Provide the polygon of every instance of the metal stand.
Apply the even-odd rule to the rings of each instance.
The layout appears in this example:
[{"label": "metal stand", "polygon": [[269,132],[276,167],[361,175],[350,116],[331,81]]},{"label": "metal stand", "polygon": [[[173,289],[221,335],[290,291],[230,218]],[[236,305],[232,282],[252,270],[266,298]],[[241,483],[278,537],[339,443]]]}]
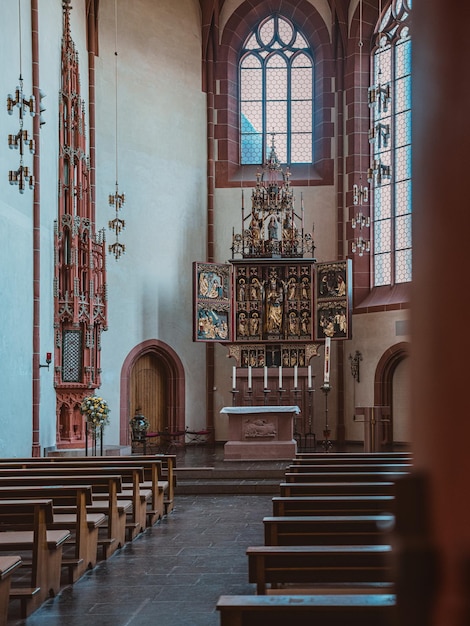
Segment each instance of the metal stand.
[{"label": "metal stand", "polygon": [[263,390],[264,396],[264,406],[267,406],[267,397],[271,390],[266,388]]},{"label": "metal stand", "polygon": [[280,388],[278,389],[279,397],[279,404],[281,407],[282,403],[282,396],[286,389]]},{"label": "metal stand", "polygon": [[329,452],[332,446],[332,443],[330,439],[331,432],[329,428],[328,421],[328,395],[332,388],[329,384],[325,382],[321,388],[325,396],[325,428],[323,432],[324,439],[322,442],[322,446],[325,452]]},{"label": "metal stand", "polygon": [[312,432],[313,420],[313,395],[314,389],[308,389],[309,396],[308,419],[308,432],[305,432],[304,437],[304,446],[305,450],[311,450],[316,451],[316,435]]},{"label": "metal stand", "polygon": [[[300,448],[302,444],[302,436],[301,432],[298,431],[297,426],[298,420],[298,416],[294,414],[294,431],[293,435],[299,446]],[[298,405],[298,398],[300,394],[300,389],[299,391],[297,387],[293,390],[294,401],[294,405]]]},{"label": "metal stand", "polygon": [[[102,426],[97,429],[92,429],[92,456],[97,456],[97,439],[99,436],[100,442],[100,455],[103,456],[103,439]],[[85,456],[88,456],[88,437],[89,425],[87,420],[85,423]],[[98,430],[100,431],[98,435]]]}]

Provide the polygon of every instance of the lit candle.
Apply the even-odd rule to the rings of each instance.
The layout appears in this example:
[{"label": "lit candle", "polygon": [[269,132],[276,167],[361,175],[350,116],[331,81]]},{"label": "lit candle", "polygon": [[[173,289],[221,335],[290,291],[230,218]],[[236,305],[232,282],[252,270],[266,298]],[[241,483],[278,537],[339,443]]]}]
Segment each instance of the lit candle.
[{"label": "lit candle", "polygon": [[310,364],[308,367],[308,388],[311,389],[312,387],[312,369]]},{"label": "lit candle", "polygon": [[297,389],[298,381],[298,367],[296,364],[294,367],[294,388]]},{"label": "lit candle", "polygon": [[264,389],[267,389],[268,387],[268,370],[267,366],[264,366]]},{"label": "lit candle", "polygon": [[331,339],[330,337],[326,337],[325,342],[325,350],[324,373],[324,383],[328,384],[329,383],[330,373],[330,347]]},{"label": "lit candle", "polygon": [[279,369],[279,389],[282,389],[282,367],[280,364]]},{"label": "lit candle", "polygon": [[252,385],[252,368],[251,364],[248,368],[248,387],[251,391]]},{"label": "lit candle", "polygon": [[236,366],[233,366],[232,371],[232,387],[235,391],[236,387]]}]

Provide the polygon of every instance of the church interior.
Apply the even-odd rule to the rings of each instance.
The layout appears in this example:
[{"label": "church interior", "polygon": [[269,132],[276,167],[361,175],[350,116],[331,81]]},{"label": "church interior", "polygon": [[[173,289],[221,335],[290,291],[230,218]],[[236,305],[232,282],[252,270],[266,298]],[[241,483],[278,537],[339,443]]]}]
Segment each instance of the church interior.
[{"label": "church interior", "polygon": [[[180,467],[216,461],[235,473],[261,466],[285,469],[299,454],[310,458],[312,464],[351,463],[366,456],[388,464],[412,461],[412,471],[396,484],[392,549],[396,557],[392,617],[362,616],[361,624],[460,626],[469,623],[470,524],[466,496],[470,466],[464,358],[470,349],[466,332],[456,338],[449,332],[450,292],[467,302],[457,267],[466,273],[468,111],[470,92],[460,77],[470,54],[465,28],[469,10],[455,0],[442,4],[435,0],[138,0],[12,0],[1,7],[0,84],[3,95],[0,204],[3,232],[0,249],[1,335],[0,489],[27,489],[13,461],[43,464],[52,458],[70,462],[70,471],[79,476],[78,458],[88,461],[160,458],[166,496],[152,482],[153,516],[145,509],[133,529],[169,519],[179,510],[168,493]],[[169,618],[168,624],[253,624],[253,615],[230,617],[214,602],[213,614],[202,622]],[[286,615],[278,592],[271,597],[268,624],[304,624],[302,615]],[[34,611],[7,624],[51,624],[35,600]],[[6,516],[0,495],[0,570]],[[325,625],[346,624],[339,612],[323,618]],[[153,624],[136,616],[123,624]],[[189,517],[192,507],[183,498],[181,507]],[[136,536],[128,529],[120,548]],[[69,566],[71,579],[84,573]],[[109,538],[102,554],[113,554]]]}]

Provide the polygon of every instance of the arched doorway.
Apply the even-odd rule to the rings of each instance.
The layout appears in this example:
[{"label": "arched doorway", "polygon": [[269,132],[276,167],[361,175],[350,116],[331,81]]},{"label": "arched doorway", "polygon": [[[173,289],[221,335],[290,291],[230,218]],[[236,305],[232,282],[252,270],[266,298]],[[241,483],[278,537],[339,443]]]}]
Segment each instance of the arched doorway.
[{"label": "arched doorway", "polygon": [[148,340],[135,347],[129,354],[125,360],[121,372],[120,433],[121,445],[129,445],[130,439],[129,421],[138,409],[149,419],[151,431],[163,430],[167,428],[172,431],[185,429],[184,371],[181,361],[175,352],[166,344],[158,340]]},{"label": "arched doorway", "polygon": [[374,384],[374,405],[379,406],[390,406],[390,420],[382,423],[379,438],[380,448],[385,449],[391,449],[395,443],[409,444],[409,395],[410,391],[409,384],[409,343],[403,342],[391,347],[385,352],[377,365]]},{"label": "arched doorway", "polygon": [[152,432],[161,431],[168,428],[167,397],[167,388],[166,373],[164,365],[158,355],[153,351],[148,351],[139,357],[134,364],[130,376],[130,389],[129,398],[130,416],[134,415],[136,411],[145,415],[149,422],[149,430]]}]

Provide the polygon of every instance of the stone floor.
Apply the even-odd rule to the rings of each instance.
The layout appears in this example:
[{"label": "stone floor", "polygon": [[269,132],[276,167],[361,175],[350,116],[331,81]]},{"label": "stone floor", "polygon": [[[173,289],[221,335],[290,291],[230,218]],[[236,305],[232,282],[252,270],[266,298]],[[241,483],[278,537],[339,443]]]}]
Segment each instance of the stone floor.
[{"label": "stone floor", "polygon": [[[117,552],[108,561],[100,563],[73,585],[65,587],[57,597],[49,600],[26,620],[15,618],[15,602],[9,618],[8,626],[199,626],[215,626],[219,624],[219,616],[215,606],[220,594],[254,594],[254,586],[248,582],[246,547],[264,543],[262,517],[271,514],[272,495],[177,495],[174,511],[163,520]],[[177,450],[177,467],[217,466],[223,463],[223,453],[219,447],[195,446],[183,451]]]}]

